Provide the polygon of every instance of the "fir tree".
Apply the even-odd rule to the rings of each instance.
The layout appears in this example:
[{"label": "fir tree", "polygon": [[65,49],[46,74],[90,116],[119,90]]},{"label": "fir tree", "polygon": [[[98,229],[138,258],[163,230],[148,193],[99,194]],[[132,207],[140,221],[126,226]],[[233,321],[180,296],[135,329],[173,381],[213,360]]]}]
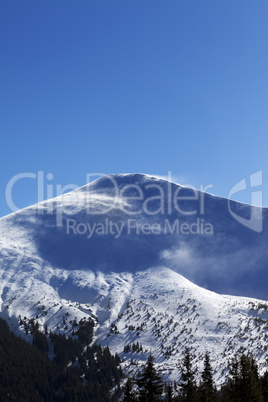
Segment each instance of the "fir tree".
[{"label": "fir tree", "polygon": [[173,390],[171,384],[168,384],[166,388],[166,401],[168,402],[172,402],[173,400]]},{"label": "fir tree", "polygon": [[231,376],[229,381],[230,387],[230,391],[229,391],[231,399],[232,400],[240,402],[263,402],[261,384],[259,378],[257,365],[253,357],[246,356],[245,354],[242,354],[239,359],[236,355],[232,360],[229,368]]},{"label": "fir tree", "polygon": [[200,398],[199,398],[201,402],[208,402],[213,401],[216,399],[216,395],[215,388],[213,382],[212,369],[210,361],[209,353],[207,352],[206,351],[204,362],[204,368],[201,375],[202,381],[201,379],[200,390]]},{"label": "fir tree", "polygon": [[139,401],[144,402],[154,402],[159,401],[163,390],[163,386],[161,378],[158,374],[155,368],[154,363],[154,357],[150,354],[141,374],[137,381],[137,384],[139,388]]},{"label": "fir tree", "polygon": [[243,354],[240,358],[240,372],[241,372],[240,376],[241,378],[240,383],[240,387],[241,399],[244,401],[254,402],[256,401],[261,402],[262,399],[259,381],[258,370],[257,365],[253,357],[250,357]]},{"label": "fir tree", "polygon": [[136,401],[135,394],[133,388],[133,384],[130,378],[128,378],[124,388],[123,389],[124,394],[123,401],[124,402],[132,402]]},{"label": "fir tree", "polygon": [[240,393],[240,381],[239,364],[239,360],[237,355],[235,355],[231,360],[229,363],[229,369],[230,377],[228,383],[229,394],[234,401],[239,401],[240,399],[239,395]]},{"label": "fir tree", "polygon": [[194,377],[194,373],[192,367],[192,356],[188,347],[186,347],[184,352],[184,356],[182,361],[181,370],[181,379],[180,386],[182,390],[182,400],[190,402],[192,402],[196,400],[195,395],[196,397],[196,386]]}]

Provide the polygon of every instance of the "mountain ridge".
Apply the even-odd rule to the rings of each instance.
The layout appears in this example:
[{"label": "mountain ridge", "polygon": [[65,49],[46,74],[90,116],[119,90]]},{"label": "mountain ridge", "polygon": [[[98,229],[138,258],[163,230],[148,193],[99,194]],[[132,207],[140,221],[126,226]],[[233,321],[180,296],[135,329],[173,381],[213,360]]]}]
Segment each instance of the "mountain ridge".
[{"label": "mountain ridge", "polygon": [[[118,353],[123,360],[122,366],[127,374],[138,369],[152,351],[164,379],[174,381],[178,376],[178,362],[186,345],[190,345],[195,354],[194,363],[198,365],[203,359],[206,349],[210,350],[212,363],[215,367],[215,379],[218,385],[223,382],[228,373],[222,372],[226,359],[244,349],[253,352],[263,372],[267,355],[266,347],[268,336],[267,268],[268,255],[266,248],[268,233],[267,224],[268,210],[263,208],[263,229],[260,234],[241,224],[230,214],[228,200],[206,194],[201,196],[192,190],[167,181],[140,175],[120,175],[99,180],[58,198],[42,202],[24,210],[0,219],[0,299],[1,317],[7,320],[13,331],[29,339],[20,323],[22,318],[27,321],[33,319],[37,321],[41,329],[72,336],[74,322],[90,319],[95,322],[94,340],[104,346],[109,345],[113,353]],[[171,226],[176,221],[179,228],[196,225],[199,219],[211,224],[214,231],[210,234],[186,233],[165,233],[164,226],[167,220]],[[112,223],[105,232],[97,231],[89,238],[84,230],[95,225],[102,225],[107,221]],[[245,218],[250,216],[251,206],[232,202],[235,211]],[[142,343],[143,351],[132,353],[126,351],[125,347],[136,342]],[[122,223],[125,227],[117,238],[111,229]],[[170,203],[176,194],[181,194],[179,208]],[[150,230],[157,227],[161,228],[155,234]],[[127,232],[130,219],[132,231]],[[130,364],[134,359],[138,365]]]},{"label": "mountain ridge", "polygon": [[[167,266],[199,285],[218,292],[256,297],[266,299],[268,295],[265,286],[268,281],[267,265],[268,253],[265,246],[268,238],[268,208],[262,208],[263,222],[263,229],[261,233],[256,233],[235,220],[230,214],[228,200],[182,187],[174,183],[144,175],[131,175],[127,174],[104,177],[60,197],[45,201],[0,219],[0,232],[3,232],[2,243],[9,238],[8,243],[12,243],[23,244],[28,239],[30,248],[37,249],[36,254],[50,265],[58,268],[77,269],[115,270],[119,272],[122,268],[130,272],[136,269],[143,269],[160,264]],[[237,213],[245,219],[252,210],[259,211],[259,207],[254,207],[232,201],[231,205]],[[171,204],[177,192],[181,197],[181,203],[178,210]],[[124,225],[120,238],[115,238],[117,233],[111,232],[117,225],[119,229]],[[150,233],[138,233],[138,227],[148,229]],[[186,234],[180,232],[185,224],[188,231]],[[212,232],[204,233],[205,224]],[[160,228],[157,234],[152,233],[154,227]],[[113,194],[117,191],[123,191],[120,196]],[[93,227],[96,232],[89,238]],[[6,234],[12,231],[12,238]],[[189,233],[195,229],[198,233]],[[85,231],[78,232],[79,227]],[[119,188],[114,190],[115,184]],[[97,228],[101,234],[96,233]]]}]

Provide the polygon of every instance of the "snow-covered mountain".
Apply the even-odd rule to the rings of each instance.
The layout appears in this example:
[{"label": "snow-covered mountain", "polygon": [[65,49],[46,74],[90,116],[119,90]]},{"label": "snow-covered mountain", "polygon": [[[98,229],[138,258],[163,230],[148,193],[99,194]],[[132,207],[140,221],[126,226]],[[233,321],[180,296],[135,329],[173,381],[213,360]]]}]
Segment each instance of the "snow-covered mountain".
[{"label": "snow-covered mountain", "polygon": [[[59,331],[71,334],[74,324],[83,318],[93,318],[96,322],[95,338],[103,345],[108,345],[123,357],[126,370],[131,370],[130,359],[135,360],[139,364],[146,359],[151,350],[166,379],[175,379],[178,375],[178,362],[185,345],[190,345],[195,351],[197,365],[206,349],[211,352],[211,360],[217,370],[215,376],[218,383],[225,377],[222,368],[228,357],[241,348],[251,349],[263,368],[265,362],[268,324],[268,274],[267,270],[268,254],[267,248],[268,232],[267,222],[268,210],[234,202],[190,189],[156,178],[144,175],[115,175],[105,177],[61,197],[40,203],[0,219],[0,274],[1,314],[16,332],[23,333],[23,326],[19,322],[19,316],[28,320],[32,318],[53,331]],[[262,217],[262,230],[254,230],[254,220]],[[143,350],[132,352],[132,345],[138,342]]]}]

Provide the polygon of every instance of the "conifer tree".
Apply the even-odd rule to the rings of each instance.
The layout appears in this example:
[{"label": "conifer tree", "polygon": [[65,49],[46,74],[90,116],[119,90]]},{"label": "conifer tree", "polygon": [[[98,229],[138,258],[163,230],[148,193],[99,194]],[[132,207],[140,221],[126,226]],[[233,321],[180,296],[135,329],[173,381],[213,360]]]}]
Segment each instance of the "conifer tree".
[{"label": "conifer tree", "polygon": [[155,368],[154,363],[154,357],[150,354],[141,374],[137,381],[137,384],[139,388],[139,402],[154,402],[159,401],[163,390],[163,386],[161,378],[158,374]]},{"label": "conifer tree", "polygon": [[168,384],[166,388],[166,401],[168,402],[172,402],[173,400],[173,390],[171,384]]},{"label": "conifer tree", "polygon": [[133,388],[133,383],[130,378],[128,378],[124,388],[123,390],[124,392],[123,402],[132,402],[136,401],[135,394]]},{"label": "conifer tree", "polygon": [[228,383],[229,381],[229,393],[232,399],[236,401],[239,401],[240,387],[240,381],[239,364],[239,360],[237,354],[235,354],[235,355],[231,360],[229,363],[229,369],[230,377]]},{"label": "conifer tree", "polygon": [[180,386],[182,390],[182,400],[186,401],[191,402],[195,401],[196,391],[196,385],[194,377],[194,372],[192,368],[192,356],[188,347],[186,347],[184,353],[184,355],[181,366],[181,379]]},{"label": "conifer tree", "polygon": [[240,358],[240,378],[241,376],[240,385],[240,396],[243,401],[247,401],[252,402],[256,401],[261,402],[262,400],[260,385],[259,381],[258,370],[257,365],[253,357],[246,356],[245,354],[242,354]]},{"label": "conifer tree", "polygon": [[203,402],[208,402],[213,401],[216,399],[216,395],[215,388],[213,382],[212,369],[210,361],[209,353],[207,352],[206,351],[204,362],[204,368],[201,375],[202,381],[201,379],[200,390],[200,401]]},{"label": "conifer tree", "polygon": [[231,377],[229,381],[230,387],[230,394],[231,400],[245,402],[262,402],[262,393],[261,384],[259,379],[258,370],[256,362],[252,356],[247,356],[244,354],[242,354],[239,359],[236,355],[231,361],[229,369],[230,371]]}]

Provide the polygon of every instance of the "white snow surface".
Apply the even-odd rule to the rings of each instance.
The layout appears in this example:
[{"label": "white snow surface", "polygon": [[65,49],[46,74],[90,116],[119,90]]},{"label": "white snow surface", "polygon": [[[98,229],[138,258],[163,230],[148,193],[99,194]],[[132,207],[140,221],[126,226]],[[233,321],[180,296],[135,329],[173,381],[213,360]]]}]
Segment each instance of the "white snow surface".
[{"label": "white snow surface", "polygon": [[[203,197],[204,213],[197,212],[196,216],[182,214],[172,208],[157,214],[145,214],[141,207],[144,200],[138,200],[134,185],[141,187],[146,199],[157,196],[156,185],[162,187],[166,203],[168,190],[173,193],[180,187],[186,196],[192,195],[191,190],[146,175],[115,175],[111,178],[116,181],[119,189],[130,186],[128,190],[119,194],[114,193],[111,179],[102,178],[60,198],[46,201],[0,219],[0,314],[15,332],[30,340],[19,323],[19,317],[38,321],[42,330],[47,326],[49,330],[71,334],[73,321],[91,317],[96,323],[94,339],[102,345],[109,345],[112,352],[117,352],[123,360],[123,368],[130,373],[146,360],[151,351],[155,357],[155,362],[166,380],[178,380],[180,373],[178,368],[185,346],[190,346],[195,356],[194,365],[202,367],[202,359],[207,349],[210,353],[215,379],[218,385],[223,382],[227,373],[225,369],[228,360],[238,351],[245,350],[254,354],[263,372],[265,365],[268,333],[267,270],[267,209],[263,209],[263,229],[261,233],[255,233],[234,220],[227,208],[227,200],[198,192],[198,197]],[[160,234],[148,234],[123,231],[117,239],[114,233],[95,233],[89,238],[81,234],[67,233],[66,227],[68,218],[84,225],[104,224],[106,220],[121,225],[134,217],[137,224],[160,224]],[[167,234],[162,230],[166,219],[192,223],[201,218],[213,226],[213,235],[197,235]],[[142,345],[143,351],[124,353],[124,346],[136,342]],[[246,216],[252,207],[234,202],[233,208]],[[197,201],[184,201],[182,211],[193,211]],[[147,205],[157,210],[159,199],[151,198]],[[136,211],[133,216],[121,211]],[[129,364],[133,360],[138,366]]]}]

